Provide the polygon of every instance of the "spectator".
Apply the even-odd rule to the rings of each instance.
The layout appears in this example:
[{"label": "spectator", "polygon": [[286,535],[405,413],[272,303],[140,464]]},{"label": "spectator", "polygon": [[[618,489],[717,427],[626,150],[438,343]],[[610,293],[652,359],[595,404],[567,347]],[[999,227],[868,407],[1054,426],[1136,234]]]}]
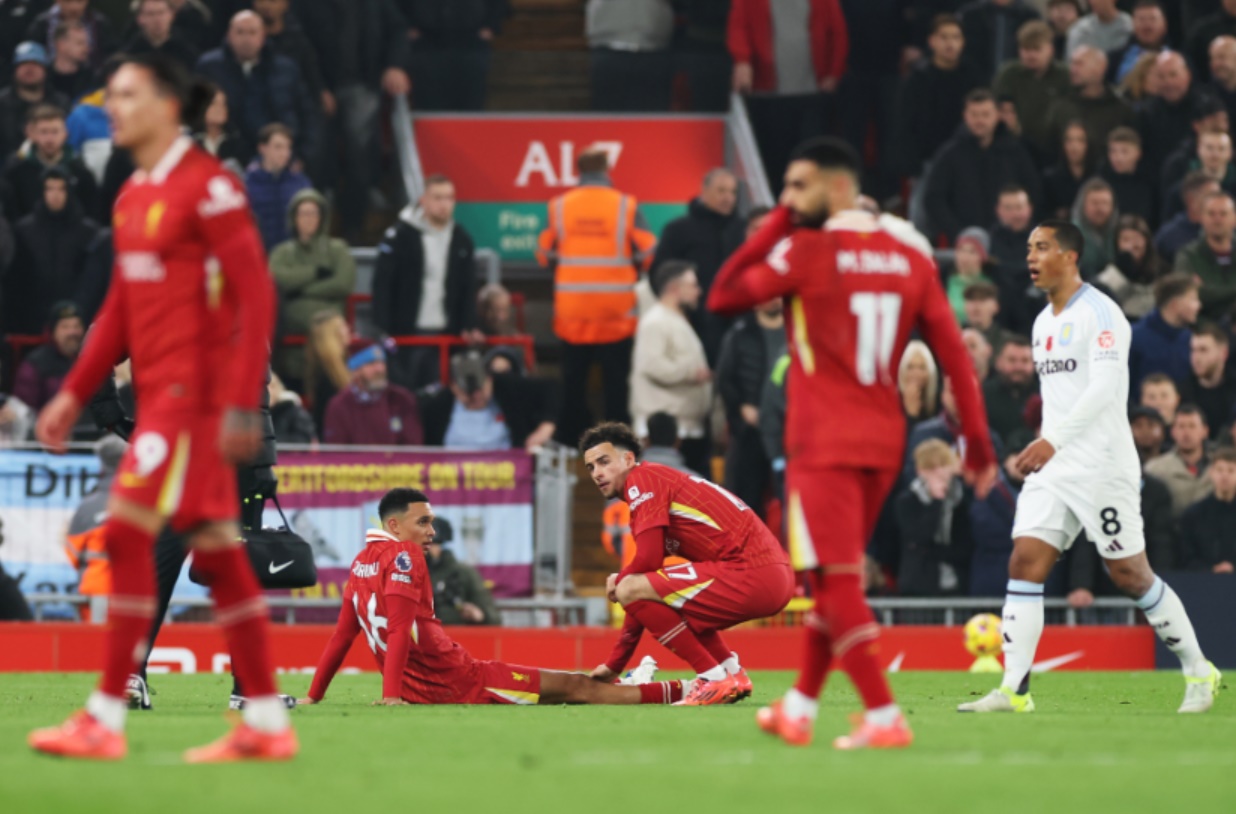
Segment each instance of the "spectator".
[{"label": "spectator", "polygon": [[994,351],[993,347],[984,334],[974,328],[964,328],[962,332],[963,342],[974,366],[980,386],[988,379],[991,369],[991,362]]},{"label": "spectator", "polygon": [[996,285],[983,282],[969,286],[964,292],[964,326],[980,333],[994,351],[998,352],[1009,337],[1009,332],[996,321],[996,317],[1001,311],[999,300],[999,290]]},{"label": "spectator", "polygon": [[[563,343],[562,371],[564,412],[558,424],[560,442],[573,446],[590,420],[586,408],[589,373],[595,361],[603,367],[604,418],[619,421],[627,418],[632,345],[638,319],[632,313],[636,306],[636,268],[648,268],[656,238],[645,229],[634,198],[611,188],[607,154],[591,147],[577,157],[581,185],[551,200],[547,228],[539,235],[537,261],[554,269],[554,332]],[[608,290],[596,290],[597,283]]]},{"label": "spectator", "polygon": [[896,167],[913,178],[922,178],[929,170],[932,159],[943,145],[955,134],[962,119],[967,94],[983,84],[981,73],[963,59],[965,41],[959,20],[951,15],[939,15],[933,20],[928,41],[929,57],[916,64],[902,81],[898,94],[894,127],[896,135]]},{"label": "spectator", "polygon": [[50,89],[74,103],[83,96],[98,87],[95,71],[88,65],[90,46],[89,33],[85,25],[79,21],[59,23],[54,32],[55,55],[48,69],[48,85]]},{"label": "spectator", "polygon": [[[607,0],[589,0],[586,7],[586,34],[591,53],[591,110],[615,112],[669,111],[674,69],[672,55],[669,48],[674,31],[674,11],[670,0],[628,0],[619,4]],[[420,6],[438,5],[432,0],[421,0]],[[484,79],[482,74],[479,99],[483,101]],[[417,82],[418,107],[422,107]]]},{"label": "spectator", "polygon": [[1063,144],[1064,129],[1074,122],[1079,122],[1085,127],[1088,144],[1096,148],[1105,144],[1108,134],[1117,127],[1134,125],[1135,117],[1129,104],[1118,96],[1106,81],[1107,58],[1103,51],[1088,45],[1082,45],[1073,52],[1069,62],[1070,79],[1072,86],[1070,92],[1057,98],[1048,115],[1048,131],[1057,134],[1056,143]]},{"label": "spectator", "polygon": [[[1017,492],[1001,477],[986,499],[980,501],[972,495],[969,516],[971,532],[973,539],[973,553],[970,563],[969,595],[973,597],[998,597],[1006,588],[1008,563],[1012,553],[1012,530],[1017,497]],[[1051,590],[1053,580],[1049,578],[1047,590]]]},{"label": "spectator", "polygon": [[6,82],[13,74],[14,63],[12,59],[16,45],[27,39],[26,33],[36,16],[46,10],[51,0],[34,0],[20,3],[6,2],[0,5],[0,79],[0,83]]},{"label": "spectator", "polygon": [[849,46],[847,29],[839,0],[812,0],[791,4],[758,0],[732,0],[726,41],[733,60],[733,90],[748,95],[748,109],[763,163],[775,191],[780,191],[783,170],[794,147],[805,139],[823,132],[828,124],[825,117],[826,102],[837,89],[844,72]]},{"label": "spectator", "polygon": [[1054,36],[1053,41],[1056,60],[1066,60],[1067,40],[1070,31],[1082,17],[1083,11],[1080,0],[1047,0],[1047,18]]},{"label": "spectator", "polygon": [[[1139,404],[1153,409],[1161,416],[1169,428],[1174,422],[1176,412],[1181,403],[1178,389],[1174,381],[1167,374],[1155,372],[1148,375],[1141,382]],[[1170,448],[1171,443],[1169,438],[1165,443]]]},{"label": "spectator", "polygon": [[48,323],[49,340],[32,351],[19,365],[12,394],[36,412],[41,411],[56,393],[80,351],[85,328],[75,305],[70,301],[63,301],[53,305]]},{"label": "spectator", "polygon": [[93,213],[96,205],[97,187],[93,176],[68,145],[64,111],[51,105],[40,105],[30,111],[26,131],[30,146],[9,158],[4,171],[4,180],[8,186],[8,195],[3,210],[15,220],[33,212],[43,193],[43,175],[48,169],[59,168],[68,180],[71,193],[86,212]]},{"label": "spectator", "polygon": [[1180,520],[1180,549],[1182,556],[1181,567],[1227,574],[1236,573],[1236,535],[1231,534],[1236,525],[1236,448],[1226,447],[1215,451],[1208,473],[1213,492],[1186,510]]},{"label": "spectator", "polygon": [[405,67],[410,61],[407,24],[392,0],[331,0],[327,2],[299,3],[295,12],[318,56],[326,90],[323,107],[327,116],[334,119],[342,141],[343,159],[338,176],[342,189],[337,204],[340,211],[344,238],[351,243],[357,243],[367,210],[371,186],[375,180],[371,167],[377,165],[378,118],[382,93],[395,97],[405,97],[412,88]]},{"label": "spectator", "polygon": [[101,308],[109,287],[114,265],[114,254],[112,242],[112,230],[108,228],[99,229],[86,251],[86,258],[75,299],[85,324],[90,325]]},{"label": "spectator", "polygon": [[992,90],[999,99],[1010,99],[1015,107],[1022,130],[1022,138],[1041,165],[1045,156],[1054,155],[1059,146],[1054,140],[1054,135],[1048,127],[1048,114],[1055,99],[1068,93],[1070,86],[1068,69],[1054,59],[1053,35],[1048,23],[1036,20],[1024,24],[1017,33],[1018,61],[1006,63],[996,77]]},{"label": "spectator", "polygon": [[229,122],[229,111],[226,93],[216,88],[211,104],[207,107],[202,121],[194,131],[194,138],[198,145],[220,161],[230,170],[238,176],[243,176],[245,167],[250,163],[254,154],[253,148],[246,144]]},{"label": "spectator", "polygon": [[1224,35],[1216,38],[1209,48],[1209,61],[1211,81],[1206,87],[1206,93],[1215,97],[1223,104],[1227,112],[1229,122],[1236,120],[1236,37]]},{"label": "spectator", "polygon": [[1201,236],[1201,225],[1204,203],[1211,195],[1221,191],[1218,182],[1200,171],[1190,172],[1181,183],[1179,189],[1179,197],[1185,210],[1164,223],[1156,234],[1154,244],[1156,249],[1167,263],[1173,263],[1178,253]]},{"label": "spectator", "polygon": [[1043,177],[1044,198],[1043,209],[1049,216],[1067,219],[1084,182],[1092,177],[1097,162],[1092,153],[1090,137],[1085,125],[1079,121],[1073,121],[1065,126],[1061,139],[1061,157],[1055,165],[1047,169]]},{"label": "spectator", "polygon": [[450,384],[447,388],[436,386],[420,398],[426,444],[453,449],[503,450],[520,449],[535,451],[553,438],[558,407],[552,384],[545,380],[507,374],[494,376],[487,369],[482,354],[473,350],[455,356],[451,361]]},{"label": "spectator", "polygon": [[1116,0],[1089,0],[1090,11],[1069,29],[1066,46],[1066,55],[1071,58],[1079,48],[1087,46],[1096,48],[1105,53],[1119,51],[1125,47],[1133,33],[1133,22],[1130,15],[1118,9]]},{"label": "spectator", "polygon": [[1028,193],[1020,185],[1010,184],[1000,190],[996,207],[997,222],[990,232],[990,255],[997,267],[996,277],[1001,276],[1003,268],[1026,269],[1026,249],[1032,228],[1033,208]]},{"label": "spectator", "polygon": [[1205,416],[1212,441],[1218,441],[1223,427],[1230,423],[1236,410],[1236,378],[1229,374],[1226,367],[1228,361],[1230,340],[1227,331],[1213,323],[1198,327],[1193,333],[1190,342],[1190,358],[1191,374],[1181,385],[1181,397],[1183,401],[1197,405]]},{"label": "spectator", "polygon": [[1232,252],[1233,232],[1236,228],[1236,206],[1228,192],[1217,192],[1208,196],[1203,204],[1202,219],[1202,236],[1181,250],[1174,265],[1175,270],[1193,275],[1199,282],[1199,295],[1201,302],[1201,316],[1208,320],[1217,322],[1225,319],[1236,300],[1236,271],[1232,266]]},{"label": "spectator", "polygon": [[316,442],[316,428],[311,414],[305,409],[301,398],[297,393],[287,389],[278,375],[272,373],[269,385],[270,412],[277,444],[281,447],[286,444],[312,444]]},{"label": "spectator", "polygon": [[[283,334],[306,336],[315,315],[324,310],[344,315],[348,298],[355,291],[356,267],[348,247],[343,241],[329,236],[330,210],[326,198],[313,189],[304,189],[292,197],[286,215],[291,238],[275,247],[270,258],[270,270],[280,294],[280,323]],[[305,380],[304,357],[297,348],[280,348],[276,354],[276,370],[298,386]]]},{"label": "spectator", "polygon": [[[134,167],[126,150],[115,149],[111,139],[111,122],[105,107],[106,83],[121,64],[119,59],[113,59],[104,66],[98,79],[97,88],[76,100],[66,120],[69,146],[80,156],[95,178],[103,187],[100,191],[99,211],[106,211],[110,220],[111,208],[119,189]],[[121,158],[112,159],[117,156],[127,157],[128,172],[122,175],[115,174],[122,169]]]},{"label": "spectator", "polygon": [[1158,211],[1155,196],[1155,180],[1152,173],[1146,171],[1147,164],[1142,161],[1141,138],[1135,129],[1127,127],[1118,127],[1109,134],[1107,144],[1107,160],[1100,169],[1099,176],[1108,183],[1112,190],[1116,207],[1122,214],[1138,216],[1148,222],[1157,222]]},{"label": "spectator", "polygon": [[[952,389],[951,381],[945,376],[940,396],[941,411],[936,417],[918,424],[909,434],[903,477],[907,483],[915,477],[913,451],[924,441],[934,438],[944,441],[954,452],[958,452],[958,444],[961,437],[961,430],[955,398]],[[993,431],[990,435],[998,461],[1005,459],[1003,443]]]},{"label": "spectator", "polygon": [[1158,91],[1158,81],[1155,69],[1158,52],[1148,52],[1141,55],[1122,81],[1116,87],[1117,94],[1136,107],[1140,103],[1154,96]]},{"label": "spectator", "polygon": [[724,486],[763,516],[763,497],[769,483],[770,463],[764,452],[759,430],[759,407],[764,388],[776,360],[786,352],[786,342],[782,299],[778,298],[761,305],[750,315],[740,318],[725,335],[716,369],[717,385],[725,410],[729,433]]},{"label": "spectator", "polygon": [[658,412],[649,416],[647,423],[648,431],[641,457],[642,461],[661,464],[696,477],[703,477],[700,473],[687,466],[680,452],[681,440],[676,419],[666,412]]},{"label": "spectator", "polygon": [[[715,276],[728,254],[729,244],[734,242],[733,232],[739,221],[735,213],[738,186],[736,177],[729,169],[717,168],[708,172],[704,177],[700,194],[689,203],[687,214],[670,221],[664,228],[657,246],[652,268],[657,268],[667,260],[685,260],[696,269],[705,299]],[[699,309],[691,315],[692,322],[704,345],[710,364],[715,364],[729,322],[705,309]]]},{"label": "spectator", "polygon": [[1159,174],[1161,190],[1164,194],[1164,203],[1168,202],[1168,196],[1174,197],[1173,188],[1188,174],[1190,166],[1198,161],[1198,139],[1203,132],[1230,132],[1230,122],[1226,107],[1216,98],[1207,93],[1199,92],[1194,95],[1191,118],[1191,133],[1177,145],[1162,164]]},{"label": "spectator", "polygon": [[[12,621],[29,622],[34,618],[30,608],[26,601],[19,583],[6,573],[0,562],[0,621],[8,622]],[[4,416],[7,409],[5,405],[0,404],[0,443],[3,443],[3,436],[5,424]],[[0,518],[0,546],[4,544],[3,522]]]},{"label": "spectator", "polygon": [[1159,0],[1136,0],[1131,17],[1132,21],[1132,34],[1124,46],[1111,50],[1108,55],[1109,59],[1108,82],[1119,85],[1133,68],[1142,55],[1157,53],[1168,47],[1168,29],[1166,17]]},{"label": "spectator", "polygon": [[1085,240],[1082,257],[1078,264],[1085,280],[1094,280],[1100,272],[1114,261],[1115,251],[1116,224],[1119,216],[1110,185],[1101,178],[1092,178],[1082,185],[1072,212],[1072,221],[1081,231]]},{"label": "spectator", "polygon": [[1018,452],[1034,440],[1034,434],[1026,426],[1023,416],[1029,399],[1036,394],[1038,388],[1030,340],[1024,336],[1014,335],[1003,344],[996,357],[995,364],[996,376],[988,379],[982,386],[990,427],[1003,442],[1009,454]]},{"label": "spectator", "polygon": [[1143,467],[1148,461],[1161,455],[1165,447],[1167,432],[1167,425],[1160,413],[1152,407],[1138,404],[1130,409],[1130,428],[1139,457],[1140,462]]},{"label": "spectator", "polygon": [[267,253],[289,237],[288,211],[291,203],[297,193],[311,188],[311,181],[292,165],[293,135],[289,128],[279,122],[264,125],[258,135],[258,158],[247,168],[244,179],[253,212],[258,224]]},{"label": "spectator", "polygon": [[686,261],[668,261],[654,271],[653,287],[658,297],[657,303],[640,319],[635,337],[631,371],[630,406],[634,430],[639,437],[647,437],[647,417],[656,412],[667,412],[678,421],[684,459],[689,467],[699,472],[708,469],[709,445],[707,422],[712,402],[712,376],[701,341],[691,328],[687,315],[699,305],[701,292],[694,267]]},{"label": "spectator", "polygon": [[488,283],[477,292],[477,330],[486,337],[496,337],[511,336],[516,333],[512,297],[509,291],[499,283]]},{"label": "spectator", "polygon": [[[262,130],[275,122],[283,125],[292,133],[294,155],[311,163],[317,155],[319,126],[315,101],[310,97],[308,87],[296,63],[266,46],[263,20],[253,11],[242,11],[232,18],[226,39],[222,45],[202,55],[197,64],[197,72],[214,83],[225,94],[229,107],[229,121],[248,144],[259,144]],[[276,222],[281,223],[283,209],[279,209]]]},{"label": "spectator", "polygon": [[23,42],[16,47],[13,56],[13,81],[11,85],[0,89],[0,158],[6,158],[16,152],[26,138],[25,131],[30,110],[38,105],[47,104],[67,109],[70,101],[50,88],[47,82],[47,68],[50,63],[46,50],[43,46],[33,42]]},{"label": "spectator", "polygon": [[254,0],[253,9],[262,18],[266,42],[274,52],[288,58],[299,66],[314,104],[315,113],[325,108],[327,103],[325,87],[317,53],[295,15],[289,13],[292,0]]},{"label": "spectator", "polygon": [[191,72],[198,61],[199,51],[174,30],[175,13],[170,0],[138,0],[135,11],[138,33],[125,44],[123,50],[127,55],[137,55],[147,53],[160,53],[182,65]]},{"label": "spectator", "polygon": [[1201,18],[1196,21],[1188,34],[1186,49],[1190,62],[1198,73],[1198,79],[1204,81],[1209,79],[1208,66],[1208,50],[1212,42],[1218,37],[1236,35],[1236,0],[1220,0],[1221,7],[1212,14]]},{"label": "spectator", "polygon": [[1022,0],[973,0],[960,8],[958,12],[966,39],[970,44],[969,59],[984,77],[994,77],[1005,62],[1017,58],[1017,33],[1024,24],[1039,18],[1039,13]]},{"label": "spectator", "polygon": [[1165,50],[1156,57],[1155,72],[1157,89],[1155,95],[1142,102],[1137,113],[1137,127],[1142,137],[1144,156],[1149,166],[1161,166],[1175,148],[1189,136],[1194,106],[1191,71],[1180,53]]},{"label": "spectator", "polygon": [[315,427],[322,428],[328,404],[337,393],[349,387],[351,379],[346,360],[346,350],[352,339],[350,328],[344,318],[335,311],[321,311],[311,319],[308,341],[305,347],[305,385],[302,391],[309,397]]},{"label": "spectator", "polygon": [[[380,244],[373,284],[374,302],[373,319],[379,328],[391,336],[446,334],[459,337],[476,327],[476,275],[473,237],[454,218],[456,200],[454,183],[444,175],[432,175],[425,179],[425,188],[418,203],[406,205],[396,223],[387,230]],[[412,387],[419,388],[439,379],[437,348],[410,348],[401,354],[403,374]]]},{"label": "spectator", "polygon": [[[1196,139],[1197,150],[1195,159],[1187,166],[1187,171],[1199,171],[1218,182],[1222,190],[1230,194],[1236,189],[1236,166],[1232,161],[1233,152],[1231,138],[1227,132],[1215,130],[1201,132]],[[1180,211],[1180,197],[1174,186],[1169,191],[1165,201],[1163,214],[1165,219],[1173,216]]]},{"label": "spectator", "polygon": [[964,290],[973,284],[993,282],[987,274],[987,268],[990,240],[986,230],[973,226],[965,229],[957,236],[955,243],[953,269],[947,280],[947,295],[958,323],[963,324],[965,319]]},{"label": "spectator", "polygon": [[[0,449],[6,448],[29,439],[37,417],[37,413],[16,396],[0,392]],[[0,521],[0,530],[4,526]],[[0,542],[4,538],[0,533]]]},{"label": "spectator", "polygon": [[116,50],[116,43],[107,16],[97,10],[89,8],[89,0],[55,0],[52,7],[35,18],[27,32],[26,38],[49,49],[54,56],[54,33],[58,25],[64,22],[80,22],[87,27],[90,41],[90,54],[89,63],[94,70],[100,68],[104,60]]},{"label": "spectator", "polygon": [[[898,577],[898,589],[905,596],[939,596],[964,595],[969,591],[971,561],[976,545],[974,526],[976,505],[974,497],[961,482],[959,457],[944,441],[930,438],[913,449],[915,476],[908,488],[895,499],[895,515],[901,541]],[[1006,510],[1001,541],[1007,548],[1013,512]]]},{"label": "spectator", "polygon": [[939,376],[937,366],[927,345],[920,340],[911,340],[907,345],[898,366],[898,388],[903,411],[907,419],[908,431],[920,423],[936,416],[939,411]]},{"label": "spectator", "polygon": [[[490,63],[490,46],[508,12],[506,0],[462,0],[448,5],[435,0],[405,0],[403,7],[407,14],[408,34],[413,43],[413,91],[416,108],[420,110],[481,110],[485,104]],[[657,16],[655,10],[642,3],[607,4],[608,6],[639,7],[641,20]],[[629,80],[651,94],[660,90],[628,74]],[[663,74],[667,102],[670,74],[667,53]],[[589,7],[589,32],[593,30],[592,18],[594,11]],[[621,24],[626,20],[618,20],[622,35],[631,32]],[[601,9],[599,13],[608,14],[612,9]],[[624,44],[632,44],[632,40],[619,40]]]},{"label": "spectator", "polygon": [[350,385],[332,398],[326,409],[322,440],[327,444],[417,446],[422,445],[424,440],[421,416],[417,398],[409,391],[388,381],[385,351],[370,339],[356,338],[350,343],[347,350],[347,367],[350,374]]},{"label": "spectator", "polygon": [[1130,320],[1140,319],[1154,307],[1154,283],[1166,273],[1166,268],[1153,245],[1151,232],[1145,220],[1135,215],[1122,215],[1117,222],[1117,252],[1115,264],[1107,267],[1097,276],[1097,281],[1108,290]]},{"label": "spectator", "polygon": [[[1189,274],[1173,273],[1161,278],[1154,286],[1155,307],[1133,326],[1130,353],[1130,395],[1136,393],[1144,378],[1154,373],[1164,373],[1174,382],[1184,382],[1189,374],[1190,326],[1196,321],[1200,305],[1197,281]],[[1164,416],[1170,422],[1170,416]]]},{"label": "spectator", "polygon": [[43,171],[43,198],[31,213],[15,223],[16,255],[0,288],[0,305],[3,309],[5,333],[38,334],[44,329],[43,317],[57,301],[73,298],[77,290],[89,248],[97,231],[95,223],[84,215],[80,206],[71,194],[69,176],[62,167],[54,166]]},{"label": "spectator", "polygon": [[980,89],[971,92],[966,99],[964,123],[958,134],[941,148],[926,179],[925,203],[934,227],[953,240],[967,225],[990,222],[991,213],[995,211],[999,190],[1010,183],[1019,183],[1028,191],[1032,201],[1038,201],[1041,187],[1037,171],[1024,147],[998,120],[995,100],[990,91]]},{"label": "spectator", "polygon": [[489,589],[480,574],[473,566],[458,560],[453,552],[443,547],[453,541],[453,530],[446,518],[436,517],[433,522],[435,534],[425,548],[426,564],[434,593],[433,598],[434,616],[442,623],[448,625],[500,625],[501,618]]},{"label": "spectator", "polygon": [[1162,481],[1167,487],[1172,497],[1172,515],[1178,522],[1186,510],[1213,492],[1214,486],[1206,474],[1210,461],[1207,445],[1209,431],[1203,414],[1195,405],[1181,404],[1171,424],[1171,437],[1175,445],[1174,449],[1151,460],[1144,467],[1146,472]]}]

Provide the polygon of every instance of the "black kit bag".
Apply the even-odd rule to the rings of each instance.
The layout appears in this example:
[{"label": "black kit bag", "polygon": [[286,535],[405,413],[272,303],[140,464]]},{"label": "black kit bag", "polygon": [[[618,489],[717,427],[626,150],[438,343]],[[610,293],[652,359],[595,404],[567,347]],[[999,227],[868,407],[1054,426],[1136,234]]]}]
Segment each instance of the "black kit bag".
[{"label": "black kit bag", "polygon": [[[243,532],[244,543],[254,572],[262,589],[288,589],[307,588],[316,585],[318,580],[312,546],[288,527],[288,523],[276,496],[272,498],[283,522],[283,527],[254,529]],[[192,582],[202,585],[207,585],[201,574],[191,567],[189,576]]]}]

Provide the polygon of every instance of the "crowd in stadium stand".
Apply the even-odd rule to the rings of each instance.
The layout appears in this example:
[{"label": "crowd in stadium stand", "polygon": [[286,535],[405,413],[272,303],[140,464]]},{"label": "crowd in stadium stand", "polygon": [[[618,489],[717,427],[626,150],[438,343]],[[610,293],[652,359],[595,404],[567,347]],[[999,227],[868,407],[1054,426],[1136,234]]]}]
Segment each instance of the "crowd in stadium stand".
[{"label": "crowd in stadium stand", "polygon": [[[555,315],[562,371],[558,378],[536,377],[513,334],[512,295],[499,284],[478,285],[473,237],[455,219],[452,179],[429,174],[422,196],[399,211],[381,181],[380,114],[391,97],[406,96],[416,110],[484,108],[492,43],[512,9],[505,0],[135,0],[124,20],[110,19],[86,0],[0,0],[0,332],[46,339],[3,374],[0,441],[20,441],[76,355],[106,290],[111,266],[110,210],[133,162],[110,144],[102,88],[119,53],[164,53],[214,84],[214,101],[192,135],[245,181],[280,294],[280,336],[301,339],[275,349],[271,404],[279,441],[534,449],[553,438],[573,446],[588,419],[592,364],[603,368],[602,418],[632,420],[654,457],[712,478],[714,457],[724,455],[724,484],[774,522],[782,484],[785,345],[780,301],[730,323],[701,309],[714,275],[767,211],[739,211],[739,180],[725,168],[709,172],[684,215],[653,235],[638,211],[630,211],[628,265],[640,268],[639,309],[602,324],[566,301]],[[913,341],[897,368],[908,433],[905,470],[869,547],[871,591],[920,596],[999,594],[1004,584],[1018,476],[1010,462],[1037,434],[1041,410],[1028,334],[1046,299],[1030,284],[1024,245],[1038,218],[1069,217],[1084,233],[1083,277],[1118,301],[1133,324],[1130,424],[1145,466],[1143,505],[1152,566],[1233,571],[1236,510],[1236,362],[1229,353],[1236,302],[1233,114],[1236,110],[1236,0],[586,0],[592,107],[600,111],[721,111],[741,92],[775,195],[789,150],[806,137],[830,132],[850,140],[864,158],[864,206],[905,215],[936,245],[942,279],[983,385],[994,443],[1006,465],[999,489],[978,501],[959,479],[956,404],[926,345]],[[351,254],[373,213],[385,217],[373,288],[375,336],[356,336],[347,306],[358,276]],[[1076,545],[1048,587],[1079,608],[1113,590],[1089,545]],[[580,186],[614,198],[603,153],[579,155]],[[394,337],[463,337],[472,347],[442,366],[437,347],[407,346]],[[540,257],[556,274],[566,227],[554,223],[554,200]]]}]

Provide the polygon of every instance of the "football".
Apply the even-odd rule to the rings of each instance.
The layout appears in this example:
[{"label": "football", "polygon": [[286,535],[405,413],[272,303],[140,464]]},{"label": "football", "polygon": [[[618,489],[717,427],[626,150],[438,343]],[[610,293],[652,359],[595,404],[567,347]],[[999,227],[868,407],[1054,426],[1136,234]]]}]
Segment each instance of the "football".
[{"label": "football", "polygon": [[964,642],[966,650],[976,657],[997,655],[1002,651],[1001,621],[999,617],[990,613],[976,614],[967,621],[964,627]]}]

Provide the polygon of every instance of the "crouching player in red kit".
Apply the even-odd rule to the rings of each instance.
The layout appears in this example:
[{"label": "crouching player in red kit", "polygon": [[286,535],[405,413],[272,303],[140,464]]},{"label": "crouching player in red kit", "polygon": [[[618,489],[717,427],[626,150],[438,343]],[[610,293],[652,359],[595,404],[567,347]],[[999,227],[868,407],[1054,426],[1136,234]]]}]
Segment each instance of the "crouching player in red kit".
[{"label": "crouching player in red kit", "polygon": [[626,687],[590,679],[586,674],[554,671],[475,659],[448,636],[433,611],[433,589],[423,548],[434,540],[433,513],[427,497],[419,491],[402,488],[389,491],[378,504],[382,529],[367,532],[366,547],[353,561],[336,629],[319,662],[307,697],[297,703],[305,705],[320,703],[357,635],[363,634],[382,672],[382,705],[419,704],[669,704],[683,697],[685,681],[661,681]]},{"label": "crouching player in red kit", "polygon": [[827,138],[809,141],[796,150],[787,169],[781,203],[763,227],[725,264],[711,288],[708,307],[721,314],[737,314],[776,297],[787,298],[786,325],[791,361],[787,390],[787,495],[791,556],[797,570],[810,572],[815,600],[807,621],[803,668],[796,684],[781,701],[761,710],[756,720],[763,729],[799,746],[810,742],[823,682],[835,659],[848,674],[865,704],[866,714],[852,733],[833,742],[840,749],[908,746],[913,739],[875,655],[879,628],[866,602],[861,581],[864,553],[879,513],[903,463],[906,430],[897,388],[897,366],[913,330],[921,332],[951,379],[961,417],[966,478],[983,497],[998,477],[977,378],[943,291],[928,242],[903,220],[873,216],[857,208],[859,160],[847,144]]},{"label": "crouching player in red kit", "polygon": [[274,292],[261,242],[242,186],[221,164],[180,131],[183,123],[195,121],[211,100],[178,63],[156,54],[127,58],[108,83],[106,105],[116,146],[130,150],[138,169],[122,188],[114,210],[115,267],[107,296],[82,352],[59,391],[39,417],[36,436],[51,450],[60,452],[83,407],[126,354],[132,359],[136,400],[140,407],[132,443],[120,466],[110,499],[104,533],[113,582],[103,676],[84,708],[60,727],[33,732],[28,740],[35,750],[64,757],[117,760],[125,755],[126,680],[143,656],[157,602],[153,544],[165,523],[188,536],[197,570],[207,577],[237,676],[249,697],[241,724],[217,743],[185,753],[189,762],[290,759],[299,749],[283,702],[278,698],[268,651],[266,607],[239,536],[239,506],[235,464],[252,459],[263,443],[257,398],[263,386],[274,319]]},{"label": "crouching player in red kit", "polygon": [[[688,663],[699,674],[682,705],[733,703],[751,695],[751,681],[717,631],[748,621],[767,617],[782,611],[792,597],[794,581],[788,558],[773,534],[743,502],[716,484],[655,463],[638,462],[640,444],[629,426],[606,422],[586,432],[579,444],[586,468],[604,497],[621,499],[629,505],[636,550],[635,558],[607,582],[609,600],[620,603],[626,612],[623,631],[608,661],[594,670],[593,678],[610,680],[622,671],[634,652],[645,628],[662,644]],[[662,567],[666,555],[687,559],[685,564]]]}]

